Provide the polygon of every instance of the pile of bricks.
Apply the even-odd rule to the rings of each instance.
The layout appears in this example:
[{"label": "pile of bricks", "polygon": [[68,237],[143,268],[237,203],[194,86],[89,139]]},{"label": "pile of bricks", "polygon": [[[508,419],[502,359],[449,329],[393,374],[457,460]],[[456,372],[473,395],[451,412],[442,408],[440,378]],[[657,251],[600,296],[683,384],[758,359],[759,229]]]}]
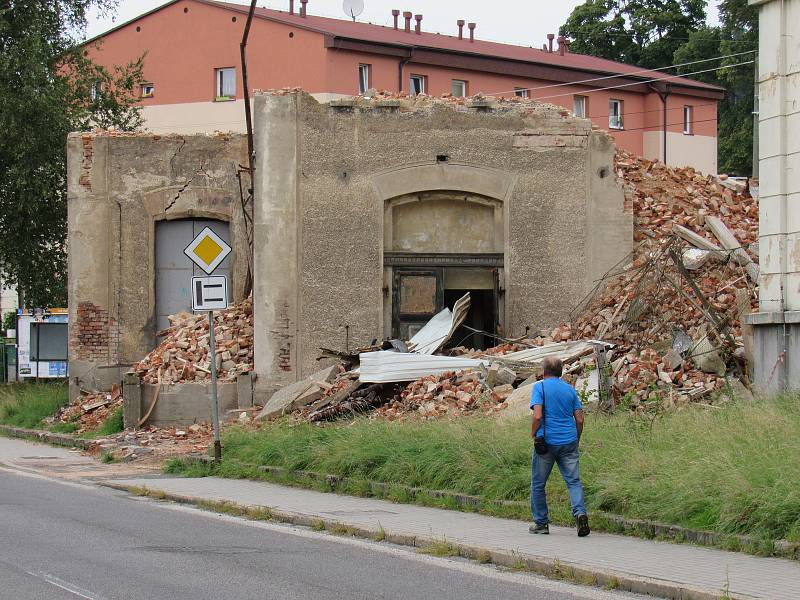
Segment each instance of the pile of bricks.
[{"label": "pile of bricks", "polygon": [[[144,383],[158,383],[202,382],[210,379],[209,330],[207,316],[181,313],[170,317],[170,328],[160,333],[166,338],[140,362],[132,367]],[[248,299],[226,310],[215,313],[215,342],[218,379],[222,381],[235,381],[238,375],[253,371],[253,320],[252,299]]]},{"label": "pile of bricks", "polygon": [[391,421],[400,420],[449,418],[473,414],[483,414],[497,411],[514,390],[513,386],[508,383],[489,388],[478,372],[458,371],[445,373],[440,376],[428,376],[410,383],[393,400],[379,407],[372,413],[372,417]]},{"label": "pile of bricks", "polygon": [[95,430],[102,426],[111,415],[122,408],[123,402],[119,387],[114,385],[111,392],[95,392],[83,393],[75,400],[62,408],[53,416],[45,420],[46,424],[51,425],[58,423],[69,424],[75,424],[76,428],[73,432],[78,435]]},{"label": "pile of bricks", "polygon": [[[748,312],[757,300],[757,288],[743,267],[732,259],[730,253],[708,253],[696,265],[686,256],[692,245],[676,235],[675,224],[719,246],[719,241],[706,227],[707,217],[719,217],[754,261],[758,259],[755,243],[758,237],[758,204],[741,185],[727,185],[723,179],[703,175],[691,168],[675,168],[620,152],[616,161],[617,173],[625,188],[626,200],[633,205],[635,220],[635,249],[629,263],[609,274],[600,292],[588,302],[574,319],[531,341],[539,345],[576,339],[602,339],[618,345],[610,369],[617,396],[637,408],[657,400],[673,406],[710,398],[726,385],[726,371],[743,377],[743,341],[740,316]],[[686,268],[681,270],[674,257]]]}]

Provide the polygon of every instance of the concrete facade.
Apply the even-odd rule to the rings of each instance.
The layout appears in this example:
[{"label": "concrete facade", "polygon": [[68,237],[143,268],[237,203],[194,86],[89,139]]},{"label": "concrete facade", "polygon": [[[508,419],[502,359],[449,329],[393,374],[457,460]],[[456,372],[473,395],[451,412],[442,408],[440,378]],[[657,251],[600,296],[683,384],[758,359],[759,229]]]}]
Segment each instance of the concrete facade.
[{"label": "concrete facade", "polygon": [[318,369],[318,347],[351,348],[389,336],[392,306],[390,257],[426,261],[468,259],[497,261],[500,326],[509,337],[563,320],[603,274],[630,252],[632,245],[632,215],[613,171],[614,144],[611,137],[556,106],[524,103],[452,105],[423,99],[398,101],[343,100],[321,105],[306,93],[282,95],[258,94],[255,99],[256,177],[254,288],[256,400],[278,387],[296,381]]},{"label": "concrete facade", "polygon": [[[660,135],[666,119],[667,132],[682,135],[684,106],[692,106],[692,131],[669,156],[670,164],[689,165],[708,173],[716,173],[716,154],[709,151],[709,138],[717,137],[717,101],[723,97],[723,89],[700,82],[565,50],[504,44],[482,40],[480,24],[473,41],[467,32],[459,39],[455,22],[466,15],[453,12],[452,30],[434,34],[423,19],[419,30],[404,30],[402,17],[396,29],[388,9],[383,24],[322,17],[314,12],[325,10],[322,0],[311,0],[303,17],[295,0],[295,14],[289,14],[290,0],[284,0],[268,8],[256,8],[248,43],[249,86],[256,89],[301,88],[313,94],[354,96],[360,93],[362,66],[367,68],[367,88],[409,93],[411,76],[422,78],[426,95],[452,94],[455,81],[466,95],[513,97],[517,92],[573,110],[576,102],[583,105],[584,113],[600,129],[608,129],[619,148],[650,158],[661,158],[661,146],[644,144],[647,134]],[[191,133],[221,131],[244,131],[243,88],[239,47],[247,17],[247,6],[207,0],[173,0],[86,43],[86,51],[93,60],[109,69],[146,55],[143,68],[150,92],[140,99],[147,128],[154,132]],[[234,69],[236,84],[225,98],[219,97],[215,75],[218,69]],[[619,103],[621,122],[610,129],[610,102]]]},{"label": "concrete facade", "polygon": [[68,139],[68,181],[70,388],[73,395],[80,389],[108,389],[112,383],[118,383],[131,364],[142,359],[156,344],[155,307],[155,222],[162,220],[195,218],[216,219],[229,222],[233,246],[232,289],[236,299],[242,298],[247,266],[247,250],[237,176],[238,165],[246,164],[246,139],[239,135],[154,136],[102,134],[71,134]]},{"label": "concrete facade", "polygon": [[754,325],[755,385],[766,393],[800,389],[800,362],[798,358],[800,330],[800,0],[751,0],[750,4],[759,7],[759,162],[760,184],[759,215],[760,274],[759,287],[759,312],[749,317],[749,322]]}]

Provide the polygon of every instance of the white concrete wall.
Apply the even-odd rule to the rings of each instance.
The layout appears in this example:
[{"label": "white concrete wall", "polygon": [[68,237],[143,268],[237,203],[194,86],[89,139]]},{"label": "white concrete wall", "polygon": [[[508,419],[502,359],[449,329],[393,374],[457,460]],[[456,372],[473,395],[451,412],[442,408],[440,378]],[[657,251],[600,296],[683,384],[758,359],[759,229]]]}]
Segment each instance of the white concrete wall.
[{"label": "white concrete wall", "polygon": [[[145,122],[144,128],[150,132],[164,134],[168,133],[187,134],[225,132],[246,133],[246,124],[244,108],[244,99],[234,101],[183,103],[145,106],[141,112]],[[321,102],[327,102],[344,97],[342,94],[321,93],[311,95]]]},{"label": "white concrete wall", "polygon": [[[667,132],[667,162],[669,166],[683,167],[690,166],[706,174],[717,174],[717,138],[712,136],[686,135],[682,133]],[[646,131],[643,136],[644,157],[650,159],[663,159],[663,133],[659,131]]]},{"label": "white concrete wall", "polygon": [[759,6],[760,31],[759,54],[759,157],[760,179],[760,278],[759,303],[760,313],[800,311],[800,0],[751,0],[750,4]]}]

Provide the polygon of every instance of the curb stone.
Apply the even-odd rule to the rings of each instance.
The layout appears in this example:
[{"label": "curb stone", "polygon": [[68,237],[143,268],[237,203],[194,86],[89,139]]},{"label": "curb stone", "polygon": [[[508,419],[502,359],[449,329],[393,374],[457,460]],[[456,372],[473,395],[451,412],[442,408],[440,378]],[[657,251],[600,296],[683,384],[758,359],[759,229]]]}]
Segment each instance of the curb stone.
[{"label": "curb stone", "polygon": [[[548,557],[525,554],[511,550],[474,546],[467,544],[453,544],[461,557],[476,561],[481,557],[490,557],[490,562],[497,566],[531,572],[550,578],[675,600],[737,600],[741,597],[721,591],[711,591],[693,588],[679,583],[634,576],[613,571],[597,569]],[[294,525],[318,529],[322,526],[328,532],[346,531],[350,536],[374,541],[379,535],[388,543],[417,548],[424,548],[443,541],[434,537],[418,536],[388,531],[381,528],[368,529],[361,526],[351,526],[344,522],[300,513],[275,510],[269,507],[256,505],[245,505],[224,501],[212,501],[216,504],[225,504],[242,511],[270,509],[271,520]],[[146,488],[149,496],[155,493],[157,499],[202,508],[211,501],[203,498],[171,493],[153,488]],[[106,481],[98,484],[119,491],[130,493],[137,487]],[[205,508],[214,512],[214,508]]]},{"label": "curb stone", "polygon": [[[648,539],[657,538],[671,540],[680,543],[687,542],[701,546],[716,547],[724,547],[726,541],[732,540],[744,547],[756,548],[768,542],[743,535],[725,534],[710,531],[696,530],[677,525],[624,517],[619,515],[597,511],[592,513],[593,516],[605,520],[619,528],[623,534]],[[486,500],[478,496],[454,492],[437,490],[371,481],[365,481],[374,497],[382,497],[394,489],[403,491],[414,497],[422,495],[434,498],[452,500],[459,505],[476,509],[485,506],[514,507],[528,509],[528,502],[504,500]],[[305,478],[326,483],[334,493],[340,487],[353,482],[346,477],[301,470],[294,471],[279,467],[262,465],[254,467],[260,471],[278,477],[286,477],[296,480]],[[796,560],[800,559],[800,544],[786,540],[772,540],[774,556]],[[198,457],[198,462],[211,462]],[[611,529],[611,533],[619,533]]]},{"label": "curb stone", "polygon": [[27,429],[4,425],[0,425],[0,433],[14,438],[29,439],[33,438],[38,441],[54,445],[72,448],[79,448],[83,450],[90,450],[94,444],[93,440],[88,440],[71,436],[67,434],[63,434],[38,430]]}]

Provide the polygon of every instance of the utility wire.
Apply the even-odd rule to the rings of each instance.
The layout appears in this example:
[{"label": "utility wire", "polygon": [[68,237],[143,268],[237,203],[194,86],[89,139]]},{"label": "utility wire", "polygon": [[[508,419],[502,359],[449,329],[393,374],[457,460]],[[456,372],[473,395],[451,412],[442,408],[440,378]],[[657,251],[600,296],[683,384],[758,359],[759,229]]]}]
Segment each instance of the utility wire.
[{"label": "utility wire", "polygon": [[[728,65],[701,70],[679,75],[670,75],[659,78],[647,79],[635,82],[613,86],[582,91],[580,95],[584,95],[597,92],[622,88],[654,82],[663,82],[670,79],[683,78],[693,75],[726,69],[745,65],[754,64],[754,60]],[[574,95],[574,91],[569,93],[531,98],[538,101],[548,99]],[[507,92],[502,92],[485,95],[493,96],[500,95]]]},{"label": "utility wire", "polygon": [[[643,69],[626,73],[620,73],[613,75],[599,77],[565,83],[553,84],[528,88],[516,88],[512,90],[490,94],[486,95],[499,95],[507,93],[512,93],[524,90],[528,92],[567,86],[571,86],[600,81],[650,73],[662,71],[669,69],[687,66],[751,54],[756,52],[756,49],[742,52],[682,63],[675,64],[662,67],[647,69]],[[684,77],[691,74],[674,75],[666,77]]]}]

